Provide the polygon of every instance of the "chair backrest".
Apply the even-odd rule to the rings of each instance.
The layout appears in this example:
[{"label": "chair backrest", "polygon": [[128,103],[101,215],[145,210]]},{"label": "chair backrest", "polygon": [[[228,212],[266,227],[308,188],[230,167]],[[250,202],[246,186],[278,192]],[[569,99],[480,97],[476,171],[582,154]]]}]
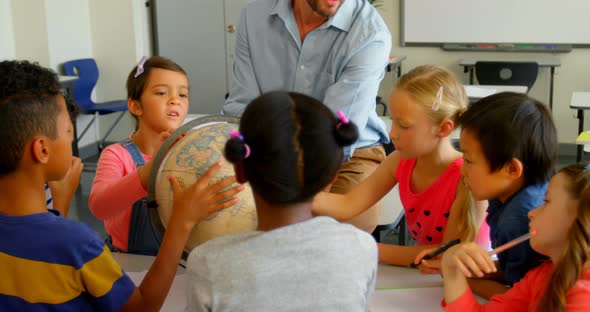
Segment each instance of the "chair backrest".
[{"label": "chair backrest", "polygon": [[98,80],[98,68],[95,59],[89,58],[87,59],[81,59],[64,62],[63,67],[64,73],[69,76],[78,76],[79,78],[73,82],[73,96],[78,106],[83,110],[91,109],[95,103],[91,100],[91,94]]},{"label": "chair backrest", "polygon": [[502,85],[525,86],[530,90],[537,78],[539,66],[537,62],[503,62],[479,61],[475,64],[476,77],[480,85]]}]

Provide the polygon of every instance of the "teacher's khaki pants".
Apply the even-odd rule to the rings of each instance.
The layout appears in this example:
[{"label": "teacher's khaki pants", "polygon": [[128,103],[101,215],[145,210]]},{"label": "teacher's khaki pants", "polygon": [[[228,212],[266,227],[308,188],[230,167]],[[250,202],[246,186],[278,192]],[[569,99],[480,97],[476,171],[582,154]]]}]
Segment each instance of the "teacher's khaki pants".
[{"label": "teacher's khaki pants", "polygon": [[[381,145],[367,148],[356,149],[351,159],[342,165],[338,172],[336,180],[331,187],[330,192],[340,194],[345,194],[373,173],[373,172],[386,157],[384,148]],[[368,210],[348,221],[347,222],[368,233],[372,233],[378,224],[380,212],[382,204],[380,200]]]}]

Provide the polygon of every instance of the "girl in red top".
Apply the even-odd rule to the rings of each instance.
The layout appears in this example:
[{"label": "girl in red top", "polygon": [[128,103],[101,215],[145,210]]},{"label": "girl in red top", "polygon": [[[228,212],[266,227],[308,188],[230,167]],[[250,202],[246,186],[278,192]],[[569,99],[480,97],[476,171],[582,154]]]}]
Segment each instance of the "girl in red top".
[{"label": "girl in red top", "polygon": [[479,276],[496,271],[494,264],[487,252],[473,243],[461,244],[450,249],[444,255],[442,261],[442,270],[444,278],[445,296],[443,307],[449,311],[590,311],[590,164],[575,164],[566,167],[558,172],[550,181],[546,195],[544,204],[529,213],[531,235],[530,244],[534,250],[549,257],[550,261],[530,271],[506,293],[492,297],[486,305],[479,305],[468,286],[466,277]]},{"label": "girl in red top", "polygon": [[[452,239],[474,240],[482,223],[487,203],[475,202],[476,209],[471,209],[472,205],[471,195],[460,181],[460,169],[463,162],[462,154],[454,148],[449,137],[455,128],[455,119],[466,109],[467,97],[463,86],[452,73],[443,68],[430,65],[424,65],[413,69],[399,79],[391,95],[389,108],[393,123],[390,135],[396,150],[386,158],[372,175],[347,194],[341,195],[322,192],[314,200],[313,205],[315,214],[328,215],[340,220],[347,220],[365,211],[382,198],[398,183],[401,201],[404,207],[409,233],[417,241],[417,246],[400,246],[379,244],[379,261],[395,265],[407,265],[413,262],[420,252],[437,246],[442,242]],[[484,241],[487,234],[483,231]]]}]

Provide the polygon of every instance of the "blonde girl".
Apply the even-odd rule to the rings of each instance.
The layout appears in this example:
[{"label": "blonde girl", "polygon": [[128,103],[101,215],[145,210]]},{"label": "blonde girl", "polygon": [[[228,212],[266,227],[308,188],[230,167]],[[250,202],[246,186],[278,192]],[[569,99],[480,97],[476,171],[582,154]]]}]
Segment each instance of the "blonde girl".
[{"label": "blonde girl", "polygon": [[455,128],[456,118],[466,109],[467,99],[463,86],[452,73],[441,67],[430,65],[423,65],[412,70],[399,79],[391,95],[389,108],[393,124],[389,135],[397,151],[389,155],[372,175],[346,195],[322,193],[313,201],[314,213],[322,215],[328,215],[340,220],[347,220],[363,212],[386,195],[394,186],[398,184],[410,236],[417,242],[417,246],[398,246],[379,243],[379,261],[395,265],[407,265],[413,262],[421,251],[433,248],[450,239],[459,238],[466,240],[474,240],[484,217],[486,203],[480,202],[472,203],[470,194],[461,181],[462,154],[453,147],[450,136]]}]

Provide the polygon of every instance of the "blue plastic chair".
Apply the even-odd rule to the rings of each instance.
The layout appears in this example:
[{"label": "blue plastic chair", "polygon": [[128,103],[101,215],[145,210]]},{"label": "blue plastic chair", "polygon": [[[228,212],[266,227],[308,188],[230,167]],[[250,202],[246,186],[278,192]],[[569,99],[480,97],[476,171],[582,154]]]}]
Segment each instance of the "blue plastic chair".
[{"label": "blue plastic chair", "polygon": [[64,73],[69,76],[78,76],[78,79],[73,82],[73,97],[83,114],[90,114],[94,116],[90,123],[85,128],[77,139],[80,140],[86,133],[95,121],[98,123],[98,116],[117,112],[121,112],[120,116],[116,119],[98,145],[100,151],[103,149],[107,138],[119,122],[128,109],[126,100],[119,100],[100,103],[93,102],[91,98],[91,94],[98,80],[99,76],[98,68],[95,60],[91,58],[68,61],[63,64]]}]

